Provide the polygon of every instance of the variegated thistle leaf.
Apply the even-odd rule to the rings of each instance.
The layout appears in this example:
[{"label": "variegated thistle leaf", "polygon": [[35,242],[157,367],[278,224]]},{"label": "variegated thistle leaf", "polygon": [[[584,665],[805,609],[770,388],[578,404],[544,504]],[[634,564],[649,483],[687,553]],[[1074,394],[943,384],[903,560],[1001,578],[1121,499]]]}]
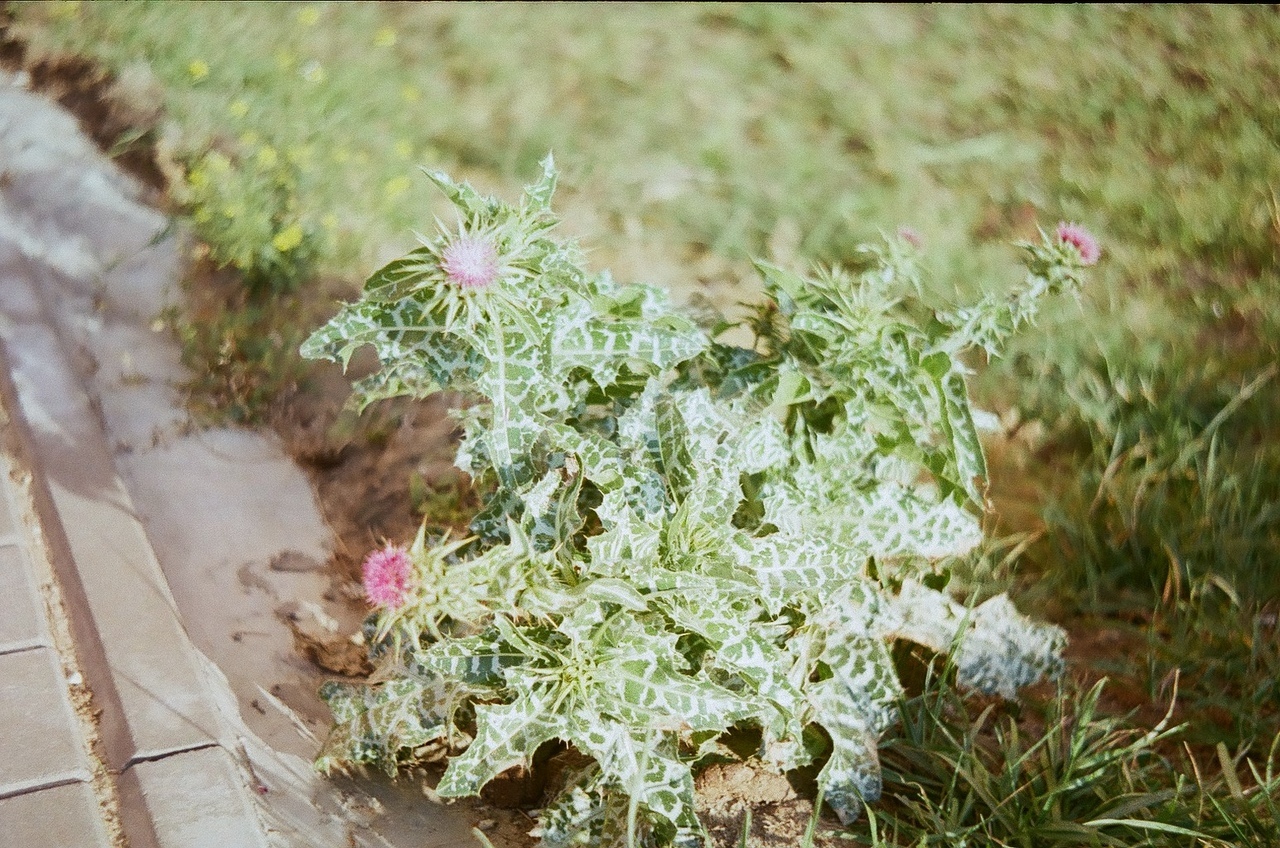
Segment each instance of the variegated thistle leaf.
[{"label": "variegated thistle leaf", "polygon": [[[464,747],[470,738],[453,723],[456,710],[475,690],[436,676],[405,675],[374,685],[327,682],[319,692],[334,715],[335,725],[316,760],[316,768],[326,773],[350,764],[370,764],[393,776],[404,761],[441,758],[451,750]],[[434,746],[433,756],[420,751],[426,746]]]},{"label": "variegated thistle leaf", "polygon": [[879,604],[873,597],[861,592],[845,592],[836,595],[814,618],[824,633],[824,645],[818,660],[829,676],[810,686],[808,692],[813,721],[823,726],[832,739],[833,751],[817,780],[828,802],[846,824],[857,817],[865,804],[878,800],[881,784],[877,746],[879,737],[896,718],[896,704],[902,692],[887,645],[878,630]]},{"label": "variegated thistle leaf", "polygon": [[1019,688],[1041,679],[1057,677],[1063,669],[1062,651],[1066,643],[1066,633],[1057,626],[1033,621],[1020,613],[1006,595],[998,595],[970,610],[943,594],[908,579],[892,602],[892,637],[906,639],[941,653],[954,652],[958,679],[964,685],[1012,699]]},{"label": "variegated thistle leaf", "polygon": [[529,767],[533,754],[542,743],[555,738],[565,738],[568,717],[555,708],[551,690],[544,688],[524,690],[519,698],[510,704],[482,705],[476,708],[477,731],[473,742],[462,755],[453,758],[436,788],[436,792],[443,797],[460,797],[477,794],[484,785],[503,771],[518,766]]},{"label": "variegated thistle leaf", "polygon": [[[571,777],[559,795],[542,809],[538,816],[538,824],[529,835],[537,837],[544,848],[585,848],[590,845],[605,848],[621,848],[625,843],[625,826],[618,828],[617,823],[626,819],[628,800],[624,794],[610,791],[605,785],[603,775],[597,763],[593,763]],[[605,831],[612,820],[612,832],[621,839],[605,840]]]},{"label": "variegated thistle leaf", "polygon": [[827,539],[860,555],[862,560],[869,556],[888,560],[913,557],[939,558],[959,556],[973,549],[982,540],[978,519],[950,499],[941,499],[927,489],[909,487],[889,481],[879,482],[865,491],[852,486],[841,490],[827,489],[825,495],[815,495],[817,483],[830,484],[830,480],[810,478],[806,487],[789,480],[766,484],[763,496],[766,519],[789,537],[797,539]]},{"label": "variegated thistle leaf", "polygon": [[[578,749],[594,758],[600,766],[602,787],[625,796],[640,814],[639,820],[668,833],[667,844],[686,842],[703,831],[694,810],[693,776],[689,764],[678,757],[678,741],[672,733],[661,731],[640,731],[620,722],[602,720],[586,726],[579,726],[569,739]],[[623,830],[630,845],[634,833]],[[609,830],[609,816],[604,820],[606,836]]]}]

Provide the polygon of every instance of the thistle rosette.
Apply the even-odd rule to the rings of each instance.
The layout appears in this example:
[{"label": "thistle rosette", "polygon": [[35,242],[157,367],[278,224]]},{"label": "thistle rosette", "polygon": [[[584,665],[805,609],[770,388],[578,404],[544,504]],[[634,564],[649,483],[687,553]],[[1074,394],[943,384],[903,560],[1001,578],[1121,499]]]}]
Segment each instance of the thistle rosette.
[{"label": "thistle rosette", "polygon": [[460,212],[457,226],[373,275],[360,302],[349,306],[309,341],[305,352],[346,361],[359,344],[374,345],[383,368],[363,389],[362,400],[448,388],[468,396],[458,466],[497,485],[466,540],[429,542],[422,531],[405,552],[412,571],[402,581],[402,554],[385,551],[374,564],[369,596],[380,607],[370,646],[380,669],[369,686],[326,688],[338,722],[319,763],[370,762],[391,769],[420,754],[450,761],[438,791],[445,796],[473,794],[503,769],[528,764],[541,743],[560,739],[594,760],[539,819],[544,845],[694,845],[702,835],[694,810],[692,768],[733,724],[754,726],[762,731],[761,757],[782,770],[805,765],[816,756],[806,743],[819,726],[832,744],[817,784],[846,821],[879,793],[876,741],[893,720],[900,689],[888,647],[897,638],[956,653],[962,683],[1005,694],[1057,668],[1062,632],[1025,620],[1003,597],[970,611],[934,588],[946,562],[978,544],[985,468],[970,408],[960,350],[1001,341],[1049,290],[1064,290],[1084,258],[1076,242],[1048,239],[1036,250],[1027,283],[1010,297],[951,313],[924,307],[915,248],[903,237],[861,251],[853,268],[804,276],[761,264],[774,307],[759,312],[757,345],[749,349],[714,343],[657,288],[625,285],[583,270],[576,246],[553,239],[549,201],[556,177],[548,159],[542,179],[513,207],[433,174]]}]

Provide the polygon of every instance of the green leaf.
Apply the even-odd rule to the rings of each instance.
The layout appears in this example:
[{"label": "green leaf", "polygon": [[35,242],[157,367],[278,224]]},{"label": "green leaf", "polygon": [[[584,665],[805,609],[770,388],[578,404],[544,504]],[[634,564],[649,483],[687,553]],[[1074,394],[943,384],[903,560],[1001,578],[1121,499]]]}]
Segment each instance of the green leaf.
[{"label": "green leaf", "polygon": [[465,743],[465,736],[454,727],[452,718],[464,691],[439,677],[401,676],[376,685],[348,684],[327,681],[320,693],[334,714],[335,724],[317,758],[317,768],[325,772],[340,768],[345,763],[365,763],[378,767],[393,775],[403,760],[409,758],[412,751],[429,743],[453,740],[457,744]]},{"label": "green leaf", "polygon": [[963,490],[974,504],[981,506],[983,502],[983,495],[979,480],[984,486],[987,472],[982,446],[973,420],[963,376],[955,371],[939,379],[939,388],[942,398],[942,418],[945,432],[950,439],[958,480]]},{"label": "green leaf", "polygon": [[393,303],[408,297],[429,281],[440,285],[439,258],[431,248],[423,246],[414,250],[405,256],[394,260],[373,273],[363,286],[363,299],[387,303]]},{"label": "green leaf", "polygon": [[563,734],[565,717],[554,709],[548,691],[526,690],[515,703],[477,706],[476,711],[477,732],[474,740],[465,753],[451,761],[435,791],[443,797],[459,797],[476,794],[491,779],[507,769],[518,766],[529,767],[533,753],[542,743]]},{"label": "green leaf", "polygon": [[556,188],[558,176],[555,168],[553,156],[549,153],[541,162],[542,172],[539,180],[525,188],[524,195],[533,208],[539,210],[549,210],[552,197]]},{"label": "green leaf", "polygon": [[435,183],[451,202],[468,216],[479,216],[495,213],[500,205],[491,198],[487,198],[481,195],[467,182],[457,183],[444,172],[420,168],[424,173]]}]

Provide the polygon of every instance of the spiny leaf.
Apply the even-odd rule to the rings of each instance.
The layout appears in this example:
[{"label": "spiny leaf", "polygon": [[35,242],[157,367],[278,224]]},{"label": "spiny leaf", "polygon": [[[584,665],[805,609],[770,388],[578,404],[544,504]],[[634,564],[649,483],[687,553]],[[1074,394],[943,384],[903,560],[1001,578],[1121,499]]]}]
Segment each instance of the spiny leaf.
[{"label": "spiny leaf", "polygon": [[510,704],[480,706],[476,708],[477,733],[474,740],[465,753],[451,761],[435,791],[443,797],[459,797],[475,794],[496,775],[515,766],[529,766],[532,755],[542,743],[563,734],[565,719],[553,709],[548,693],[532,689]]}]

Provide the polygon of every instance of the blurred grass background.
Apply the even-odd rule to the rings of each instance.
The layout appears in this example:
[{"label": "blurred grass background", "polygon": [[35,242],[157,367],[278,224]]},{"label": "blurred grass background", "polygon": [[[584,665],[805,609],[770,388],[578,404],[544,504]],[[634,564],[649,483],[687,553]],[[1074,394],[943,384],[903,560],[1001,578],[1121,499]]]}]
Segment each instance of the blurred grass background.
[{"label": "blurred grass background", "polygon": [[726,303],[753,295],[752,255],[787,263],[839,263],[860,242],[907,225],[923,235],[927,264],[942,295],[964,297],[1006,285],[1017,272],[1011,241],[1063,220],[1078,220],[1099,236],[1105,254],[1081,303],[1061,302],[973,381],[980,402],[1001,414],[1005,431],[994,440],[992,494],[1002,531],[1033,534],[1014,584],[1023,602],[1087,637],[1112,633],[1112,650],[1087,649],[1077,661],[1127,682],[1139,702],[1165,700],[1176,671],[1193,740],[1264,753],[1280,726],[1280,426],[1275,381],[1280,318],[1280,16],[1273,7],[921,7],[789,5],[117,3],[15,4],[16,28],[36,50],[90,55],[135,89],[163,99],[163,143],[190,162],[212,148],[243,164],[270,154],[295,166],[297,203],[327,235],[319,267],[355,284],[381,262],[407,249],[443,208],[415,166],[435,167],[512,198],[551,149],[561,169],[563,232],[583,240],[597,268]]}]

